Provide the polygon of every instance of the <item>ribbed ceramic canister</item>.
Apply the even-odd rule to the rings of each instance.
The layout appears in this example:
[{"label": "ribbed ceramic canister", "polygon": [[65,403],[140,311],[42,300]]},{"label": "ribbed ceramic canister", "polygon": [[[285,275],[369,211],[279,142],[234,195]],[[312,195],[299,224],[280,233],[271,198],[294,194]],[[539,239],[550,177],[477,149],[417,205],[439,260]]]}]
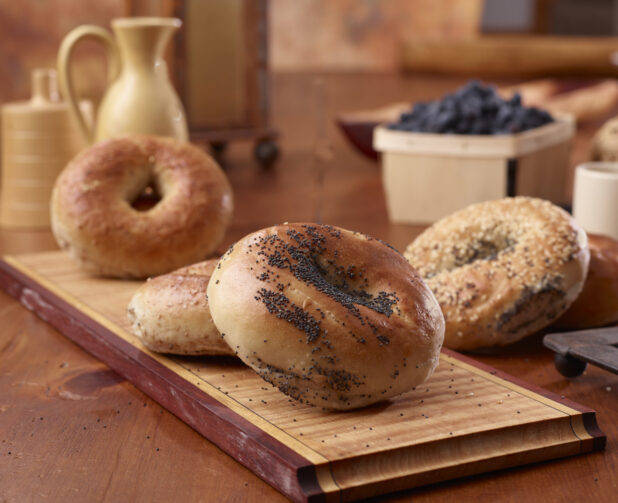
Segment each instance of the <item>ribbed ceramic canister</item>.
[{"label": "ribbed ceramic canister", "polygon": [[[55,71],[50,69],[35,69],[32,74],[32,96],[30,100],[5,104],[2,108],[1,130],[2,144],[1,148],[2,156],[0,194],[0,226],[15,228],[47,228],[50,224],[49,204],[51,193],[56,177],[77,152],[86,146],[85,142],[71,113],[67,104],[61,100],[57,88]],[[92,117],[92,111],[89,103],[84,103],[86,114]]]}]

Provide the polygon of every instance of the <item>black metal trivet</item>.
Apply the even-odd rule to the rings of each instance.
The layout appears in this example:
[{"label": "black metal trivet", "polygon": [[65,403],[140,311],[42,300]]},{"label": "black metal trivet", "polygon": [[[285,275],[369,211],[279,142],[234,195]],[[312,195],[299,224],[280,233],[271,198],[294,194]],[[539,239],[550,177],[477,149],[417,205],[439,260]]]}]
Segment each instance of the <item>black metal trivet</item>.
[{"label": "black metal trivet", "polygon": [[618,374],[618,326],[612,327],[560,333],[547,334],[543,339],[543,344],[555,352],[555,365],[558,371],[566,377],[576,377],[583,373],[589,363],[611,372]]}]

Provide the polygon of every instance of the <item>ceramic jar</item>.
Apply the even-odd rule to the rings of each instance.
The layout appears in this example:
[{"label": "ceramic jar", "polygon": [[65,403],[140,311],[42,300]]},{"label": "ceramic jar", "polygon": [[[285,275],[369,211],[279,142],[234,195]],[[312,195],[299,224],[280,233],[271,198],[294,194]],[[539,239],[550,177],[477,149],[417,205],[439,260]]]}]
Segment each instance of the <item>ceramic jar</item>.
[{"label": "ceramic jar", "polygon": [[[55,71],[50,69],[35,69],[31,76],[32,96],[28,101],[10,103],[3,105],[1,126],[2,150],[0,209],[0,226],[16,228],[46,228],[50,226],[49,205],[51,193],[56,177],[66,165],[86,144],[75,121],[71,115],[68,105],[60,99],[57,87]],[[91,122],[91,106],[84,102],[81,107],[86,121]]]}]

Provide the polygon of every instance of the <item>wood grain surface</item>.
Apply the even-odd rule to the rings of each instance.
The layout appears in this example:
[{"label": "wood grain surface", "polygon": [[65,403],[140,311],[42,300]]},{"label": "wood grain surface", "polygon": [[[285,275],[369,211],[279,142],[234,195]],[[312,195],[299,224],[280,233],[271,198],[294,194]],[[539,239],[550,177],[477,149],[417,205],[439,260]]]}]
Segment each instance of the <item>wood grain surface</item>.
[{"label": "wood grain surface", "polygon": [[177,357],[149,352],[131,331],[126,305],[142,282],[95,278],[82,271],[68,255],[61,251],[7,256],[0,262],[0,287],[76,343],[290,498],[299,501],[348,501],[482,472],[604,449],[605,437],[598,429],[594,412],[541,391],[540,394],[496,375],[495,369],[481,370],[472,359],[461,360],[457,353],[444,350],[437,370],[425,383],[400,396],[368,408],[344,413],[330,412],[291,400],[235,358],[207,357]]},{"label": "wood grain surface", "polygon": [[[6,501],[198,501],[287,501],[281,494],[163,408],[5,294],[0,292],[0,499]],[[261,172],[251,160],[251,145],[234,145],[227,153],[226,171],[235,190],[235,217],[222,248],[252,230],[282,221],[321,221],[369,233],[403,249],[422,228],[388,223],[378,166],[351,149],[338,132],[333,120],[342,111],[373,108],[400,100],[433,99],[463,83],[465,79],[424,76],[403,78],[393,75],[329,75],[278,75],[273,82],[273,122],[281,132],[282,158],[271,171]],[[618,490],[616,437],[618,433],[618,377],[592,366],[579,379],[565,379],[553,368],[553,354],[542,346],[540,336],[533,336],[500,352],[473,356],[479,360],[533,384],[595,409],[600,427],[608,436],[606,451],[468,477],[390,495],[380,500],[391,501],[573,501],[613,501]],[[0,230],[0,254],[13,254],[56,248],[50,233]],[[573,165],[587,158],[590,140],[598,124],[591,124],[578,131],[572,158]]]}]

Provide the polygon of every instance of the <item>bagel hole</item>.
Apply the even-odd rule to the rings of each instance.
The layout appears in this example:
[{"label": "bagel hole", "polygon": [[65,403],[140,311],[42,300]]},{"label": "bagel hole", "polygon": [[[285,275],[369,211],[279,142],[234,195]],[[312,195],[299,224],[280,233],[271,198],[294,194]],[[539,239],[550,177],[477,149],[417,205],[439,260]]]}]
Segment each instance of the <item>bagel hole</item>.
[{"label": "bagel hole", "polygon": [[151,210],[154,207],[161,201],[161,197],[156,188],[153,184],[149,184],[143,189],[131,203],[131,207],[137,211],[143,212]]},{"label": "bagel hole", "polygon": [[466,247],[461,249],[453,248],[454,267],[461,267],[477,261],[492,261],[497,259],[498,255],[502,252],[512,251],[518,241],[506,236],[497,235],[490,239],[477,239],[470,242]]}]

